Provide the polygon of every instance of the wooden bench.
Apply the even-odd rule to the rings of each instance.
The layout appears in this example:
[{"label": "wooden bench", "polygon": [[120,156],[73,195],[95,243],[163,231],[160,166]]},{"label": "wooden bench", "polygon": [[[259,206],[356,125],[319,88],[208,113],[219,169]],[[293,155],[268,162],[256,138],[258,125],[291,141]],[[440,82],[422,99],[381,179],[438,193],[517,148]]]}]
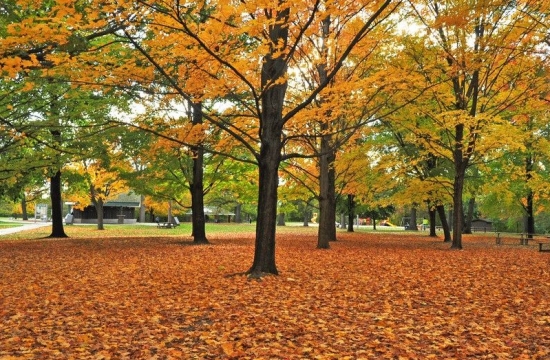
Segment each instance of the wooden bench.
[{"label": "wooden bench", "polygon": [[174,222],[163,222],[157,221],[157,228],[168,228],[166,229],[174,228],[180,225],[180,222],[178,218],[176,217],[173,218]]},{"label": "wooden bench", "polygon": [[529,245],[529,241],[537,241],[539,245],[539,252],[550,252],[550,248],[544,248],[544,245],[550,245],[550,236],[546,235],[535,234],[521,233],[504,233],[496,232],[496,244],[499,245],[503,244],[503,239],[510,239],[510,238],[519,240],[519,245]]},{"label": "wooden bench", "polygon": [[544,248],[544,245],[550,245],[550,241],[547,239],[550,239],[550,237],[546,237],[546,241],[540,241],[538,242],[539,248],[539,252],[550,252],[550,246],[546,248]]}]

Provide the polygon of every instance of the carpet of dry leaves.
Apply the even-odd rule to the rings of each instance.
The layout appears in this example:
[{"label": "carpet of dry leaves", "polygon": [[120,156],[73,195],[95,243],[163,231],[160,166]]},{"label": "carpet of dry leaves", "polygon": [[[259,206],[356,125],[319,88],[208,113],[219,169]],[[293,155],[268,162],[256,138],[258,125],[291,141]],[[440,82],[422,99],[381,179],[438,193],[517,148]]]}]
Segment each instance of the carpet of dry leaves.
[{"label": "carpet of dry leaves", "polygon": [[315,236],[287,233],[278,237],[277,258],[280,275],[251,281],[241,274],[251,265],[254,241],[250,235],[238,234],[211,237],[212,245],[194,246],[182,237],[0,241],[0,359],[382,359],[550,359],[550,253],[538,253],[534,247],[495,246],[493,238],[473,237],[465,239],[463,251],[453,251],[438,239],[413,235],[339,233],[340,239],[328,250],[317,250]]}]

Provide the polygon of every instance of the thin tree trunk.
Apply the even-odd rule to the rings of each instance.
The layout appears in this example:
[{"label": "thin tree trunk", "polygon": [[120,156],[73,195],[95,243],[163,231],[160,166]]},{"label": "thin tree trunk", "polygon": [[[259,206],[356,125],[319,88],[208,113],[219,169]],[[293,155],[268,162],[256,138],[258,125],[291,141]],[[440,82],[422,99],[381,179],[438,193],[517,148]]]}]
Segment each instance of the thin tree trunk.
[{"label": "thin tree trunk", "polygon": [[449,224],[448,224],[445,212],[444,205],[438,205],[437,207],[436,205],[436,210],[439,216],[444,234],[444,242],[451,242],[451,237]]},{"label": "thin tree trunk", "polygon": [[[204,209],[204,186],[203,182],[204,174],[204,151],[203,146],[200,144],[191,148],[193,155],[193,173],[192,180],[190,184],[192,215],[192,228],[193,242],[196,244],[207,244],[209,242],[206,236],[206,223]],[[197,125],[202,124],[202,104],[200,102],[190,104],[192,108],[192,124]]]},{"label": "thin tree trunk", "polygon": [[430,206],[428,210],[429,218],[429,236],[431,237],[435,237],[437,236],[436,231],[436,209],[435,209]]},{"label": "thin tree trunk", "polygon": [[49,237],[52,238],[64,238],[68,237],[64,231],[63,224],[62,206],[61,187],[61,171],[58,169],[54,176],[50,178],[50,192],[52,211],[52,231]]},{"label": "thin tree trunk", "polygon": [[317,248],[321,248],[326,249],[330,248],[329,241],[336,241],[336,211],[335,188],[335,173],[332,164],[333,163],[332,154],[329,150],[327,138],[322,140],[322,141],[321,152],[326,151],[326,153],[320,156],[320,185],[319,208],[319,214],[318,241]]},{"label": "thin tree trunk", "polygon": [[348,194],[348,225],[347,232],[354,232],[353,226],[354,216],[355,216],[354,211],[355,206],[354,195]]},{"label": "thin tree trunk", "polygon": [[535,233],[534,209],[534,196],[532,191],[529,191],[526,198],[527,202],[526,203],[525,209],[526,213],[525,218],[525,231],[528,235],[529,238],[532,238]]},{"label": "thin tree trunk", "polygon": [[22,196],[21,202],[22,216],[22,220],[28,220],[27,204],[26,199],[25,193],[23,191]]}]

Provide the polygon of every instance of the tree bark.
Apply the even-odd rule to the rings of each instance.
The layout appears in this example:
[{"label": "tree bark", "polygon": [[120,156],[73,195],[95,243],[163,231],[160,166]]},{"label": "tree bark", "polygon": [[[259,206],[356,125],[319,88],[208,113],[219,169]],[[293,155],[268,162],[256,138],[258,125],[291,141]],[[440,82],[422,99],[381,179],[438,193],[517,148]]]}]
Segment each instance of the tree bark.
[{"label": "tree bark", "polygon": [[445,212],[444,205],[438,205],[437,207],[436,205],[436,210],[439,216],[444,234],[444,242],[451,242],[451,237],[449,224],[448,224]]},{"label": "tree bark", "polygon": [[348,225],[347,232],[354,232],[353,226],[354,216],[355,216],[354,211],[355,206],[354,195],[348,194]]},{"label": "tree bark", "polygon": [[[525,160],[526,180],[527,185],[528,189],[526,196],[526,205],[524,206],[525,214],[525,221],[524,230],[528,235],[529,238],[532,238],[532,235],[535,234],[534,203],[534,196],[533,191],[529,188],[531,180],[533,176],[532,174],[534,165],[533,156],[527,156]],[[525,146],[529,149],[532,149],[532,144],[529,143]]]},{"label": "tree bark", "polygon": [[[209,242],[206,236],[206,223],[204,209],[204,186],[203,182],[204,174],[204,151],[203,146],[201,144],[191,147],[193,155],[193,171],[192,180],[190,184],[192,215],[192,228],[193,242],[196,244],[207,244]],[[191,103],[192,111],[192,124],[197,125],[202,124],[202,104],[198,102],[196,103]]]},{"label": "tree bark", "polygon": [[431,237],[435,237],[437,236],[436,231],[436,209],[435,209],[430,206],[428,210],[429,218],[429,236]]},{"label": "tree bark", "polygon": [[271,54],[265,57],[262,64],[261,81],[262,92],[261,101],[260,132],[260,151],[257,157],[259,172],[258,216],[256,226],[255,250],[253,264],[247,273],[253,277],[258,277],[264,274],[278,274],[275,259],[276,222],[277,210],[278,172],[281,159],[283,129],[284,123],[282,116],[285,96],[287,88],[287,82],[283,81],[287,71],[286,59],[280,55],[280,47],[286,47],[288,39],[288,24],[290,9],[286,7],[277,12],[273,24],[269,26],[268,31],[271,44]]},{"label": "tree bark", "polygon": [[22,212],[22,220],[28,220],[28,216],[27,207],[26,197],[24,192],[22,192],[21,206]]},{"label": "tree bark", "polygon": [[[319,215],[318,241],[317,248],[329,249],[329,241],[336,241],[336,212],[335,177],[334,163],[336,156],[331,144],[332,140],[331,136],[325,133],[321,137],[319,165],[320,178]],[[319,81],[322,83],[326,81],[328,77],[327,73],[328,49],[326,42],[330,34],[330,26],[331,20],[329,15],[322,22],[321,33],[323,41],[321,50],[322,62],[317,68],[319,75]],[[327,120],[331,117],[330,112],[326,115],[326,119],[321,119],[320,124],[321,132],[326,132],[330,129]]]},{"label": "tree bark", "polygon": [[64,231],[63,222],[62,208],[61,185],[61,171],[57,170],[54,176],[50,178],[50,192],[52,211],[52,231],[49,237],[52,238],[64,238],[68,237]]},{"label": "tree bark", "polygon": [[325,151],[327,152],[320,156],[320,184],[318,232],[318,241],[317,248],[321,248],[326,249],[330,248],[329,241],[336,241],[336,210],[335,187],[335,173],[334,168],[332,165],[334,161],[333,154],[329,149],[328,140],[323,137],[321,148],[321,152]]}]

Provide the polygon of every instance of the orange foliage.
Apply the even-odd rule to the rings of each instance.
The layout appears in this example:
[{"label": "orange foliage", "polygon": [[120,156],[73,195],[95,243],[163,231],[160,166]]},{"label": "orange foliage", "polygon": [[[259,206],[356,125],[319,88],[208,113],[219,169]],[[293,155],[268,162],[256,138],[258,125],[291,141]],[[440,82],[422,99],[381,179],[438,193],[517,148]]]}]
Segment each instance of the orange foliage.
[{"label": "orange foliage", "polygon": [[253,281],[235,274],[245,269],[253,250],[253,235],[209,236],[213,246],[189,246],[176,237],[149,238],[0,241],[0,322],[0,358],[68,358],[91,359],[127,358],[268,359],[334,359],[401,358],[405,359],[480,358],[548,358],[550,354],[549,318],[550,296],[550,257],[531,248],[495,247],[493,238],[474,236],[464,238],[469,245],[465,251],[444,251],[448,246],[431,238],[401,234],[375,235],[342,233],[330,252],[315,249],[315,236],[278,235],[280,275]]}]

